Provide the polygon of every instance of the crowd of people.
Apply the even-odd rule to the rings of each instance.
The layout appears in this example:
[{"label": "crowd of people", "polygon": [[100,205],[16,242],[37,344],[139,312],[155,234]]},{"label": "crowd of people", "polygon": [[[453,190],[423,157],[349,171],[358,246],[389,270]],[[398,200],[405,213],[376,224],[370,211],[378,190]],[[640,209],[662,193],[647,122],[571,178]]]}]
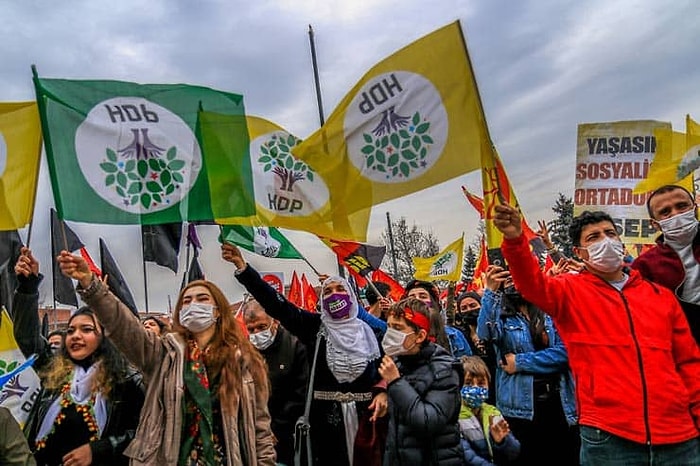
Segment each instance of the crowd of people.
[{"label": "crowd of people", "polygon": [[543,222],[539,231],[556,266],[544,271],[523,234],[521,212],[505,204],[496,207],[494,223],[505,237],[501,249],[508,267],[490,266],[483,275],[483,288],[457,293],[446,310],[436,284],[418,280],[407,283],[403,299],[393,303],[384,284],[378,282],[361,297],[348,278],[322,275],[319,310],[301,309],[263,280],[234,243],[221,244],[221,256],[249,295],[235,313],[221,290],[211,281],[195,280],[182,287],[170,323],[151,317],[141,321],[112,293],[81,256],[63,251],[57,259],[63,274],[75,280],[84,306],[72,314],[64,331],[42,337],[38,315],[39,263],[25,246],[15,267],[18,283],[12,309],[15,337],[24,355],[38,355],[34,366],[42,385],[22,433],[7,409],[0,409],[0,463],[12,465],[67,466],[108,465],[312,465],[316,466],[475,465],[661,465],[700,466],[700,237],[694,195],[679,186],[669,185],[656,190],[648,199],[649,215],[661,234],[655,246],[628,266],[616,224],[605,212],[585,212],[573,219],[569,231],[576,258],[564,258],[551,242]]}]

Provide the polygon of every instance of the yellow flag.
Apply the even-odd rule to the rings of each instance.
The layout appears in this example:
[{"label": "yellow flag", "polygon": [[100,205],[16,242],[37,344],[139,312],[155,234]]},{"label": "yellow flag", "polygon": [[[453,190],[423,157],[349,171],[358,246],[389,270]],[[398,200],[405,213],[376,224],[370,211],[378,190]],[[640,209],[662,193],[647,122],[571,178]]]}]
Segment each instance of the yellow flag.
[{"label": "yellow flag", "polygon": [[491,146],[484,114],[459,22],[454,22],[437,30],[399,50],[371,68],[341,101],[322,128],[310,136],[294,149],[293,153],[320,173],[332,188],[331,196],[341,200],[350,212],[416,192],[479,168],[480,153]]},{"label": "yellow flag", "polygon": [[436,280],[459,281],[461,277],[462,271],[464,240],[462,235],[459,239],[453,242],[437,255],[427,258],[412,258],[413,264],[415,269],[414,278],[419,280],[432,281]]},{"label": "yellow flag", "polygon": [[[344,205],[332,201],[329,190],[329,183],[306,163],[294,157],[290,152],[301,140],[274,123],[259,117],[246,116],[250,145],[249,156],[251,162],[242,164],[250,167],[256,214],[246,217],[218,218],[216,223],[256,226],[270,226],[310,232],[317,235],[332,237],[344,240],[365,241],[370,211],[369,209],[363,209],[348,215]],[[222,142],[228,134],[217,134],[211,131],[202,131],[204,149],[208,149],[212,137]],[[230,117],[225,115],[216,115],[217,122]],[[199,117],[207,121],[205,113]],[[225,144],[216,144],[221,147],[229,147]]]},{"label": "yellow flag", "polygon": [[693,192],[693,171],[700,166],[700,127],[687,114],[686,119],[686,133],[678,132],[663,128],[655,130],[654,134],[656,139],[656,152],[647,177],[638,183],[633,190],[633,194],[641,194],[649,192],[668,184],[678,184]]},{"label": "yellow flag", "polygon": [[0,103],[0,231],[14,230],[23,227],[29,223],[32,217],[38,176],[41,148],[41,135],[40,122],[36,102],[21,102],[17,103]]}]

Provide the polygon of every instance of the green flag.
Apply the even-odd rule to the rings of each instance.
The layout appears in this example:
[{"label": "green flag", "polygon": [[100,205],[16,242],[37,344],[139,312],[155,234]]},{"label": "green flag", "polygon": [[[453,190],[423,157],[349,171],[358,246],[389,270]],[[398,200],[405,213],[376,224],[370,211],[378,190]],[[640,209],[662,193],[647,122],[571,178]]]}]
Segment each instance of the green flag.
[{"label": "green flag", "polygon": [[273,227],[265,227],[261,226],[255,227],[235,225],[223,225],[219,239],[220,242],[225,241],[235,244],[257,254],[267,257],[285,259],[302,259],[304,258],[285,236],[277,229]]},{"label": "green flag", "polygon": [[[35,75],[34,80],[54,198],[60,218],[89,223],[124,224],[156,224],[184,221],[206,221],[215,219],[212,202],[220,193],[211,188],[207,167],[211,163],[220,177],[222,173],[237,173],[237,166],[220,160],[206,161],[196,136],[198,110],[203,109],[244,118],[243,96],[207,88],[180,84],[140,84],[116,81],[84,81],[40,78]],[[240,131],[245,143],[239,145],[247,150],[247,131]]]}]

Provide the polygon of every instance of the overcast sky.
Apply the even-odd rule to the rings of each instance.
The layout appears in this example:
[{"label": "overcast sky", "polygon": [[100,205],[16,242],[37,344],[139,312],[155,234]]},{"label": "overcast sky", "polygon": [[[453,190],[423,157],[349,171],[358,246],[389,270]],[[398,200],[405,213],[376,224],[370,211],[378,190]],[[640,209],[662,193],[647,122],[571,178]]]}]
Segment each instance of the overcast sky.
[{"label": "overcast sky", "polygon": [[[324,110],[326,116],[369,68],[403,46],[455,20],[461,21],[490,131],[527,218],[550,220],[557,193],[573,194],[577,124],[581,123],[649,119],[671,122],[677,131],[685,131],[685,114],[700,118],[700,9],[695,1],[670,0],[518,1],[321,0],[191,1],[24,1],[0,0],[3,27],[0,31],[0,101],[34,100],[30,65],[35,64],[40,76],[53,78],[110,79],[148,83],[189,83],[244,94],[246,112],[274,122],[303,139],[319,126],[308,34],[309,24],[314,28]],[[387,214],[433,232],[443,248],[463,233],[470,239],[476,234],[477,217],[460,192],[461,184],[480,192],[480,173],[472,173],[404,198],[374,207],[367,242],[379,245]],[[90,225],[68,222],[98,261],[98,237],[103,237],[123,271],[140,307],[144,308],[144,284],[138,226]],[[43,164],[31,241],[47,276],[42,289],[42,301],[51,306],[48,230],[49,207],[53,205],[47,170]],[[205,247],[201,263],[208,278],[220,284],[231,300],[239,299],[243,290],[232,277],[231,267],[220,260],[215,227],[198,227]],[[147,270],[149,308],[152,312],[167,309],[168,295],[175,302],[182,276],[149,262]],[[284,232],[320,271],[334,271],[336,257],[314,237],[306,233]],[[261,271],[283,271],[288,282],[292,269],[314,275],[303,261],[268,260],[248,253],[248,260]]]}]

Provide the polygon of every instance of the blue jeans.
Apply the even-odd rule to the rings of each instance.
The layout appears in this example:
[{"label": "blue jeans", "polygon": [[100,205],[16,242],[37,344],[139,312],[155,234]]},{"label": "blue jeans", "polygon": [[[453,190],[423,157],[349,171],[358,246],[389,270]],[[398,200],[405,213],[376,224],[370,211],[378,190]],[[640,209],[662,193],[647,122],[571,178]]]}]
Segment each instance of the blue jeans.
[{"label": "blue jeans", "polygon": [[581,444],[580,457],[582,466],[700,466],[700,437],[679,443],[664,445],[654,445],[650,446],[630,441],[598,429],[581,425],[580,430]]}]

